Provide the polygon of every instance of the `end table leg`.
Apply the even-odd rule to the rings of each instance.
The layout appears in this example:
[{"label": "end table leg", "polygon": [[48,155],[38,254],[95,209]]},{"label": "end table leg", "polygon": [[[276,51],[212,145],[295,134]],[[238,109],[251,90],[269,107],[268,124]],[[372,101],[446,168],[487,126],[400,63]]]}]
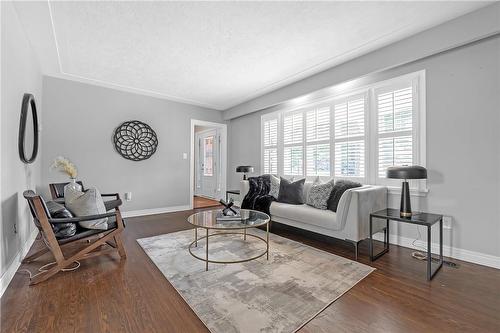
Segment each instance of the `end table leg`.
[{"label": "end table leg", "polygon": [[440,229],[440,261],[442,264],[443,260],[443,218],[441,218],[439,227]]},{"label": "end table leg", "polygon": [[198,241],[197,232],[197,228],[196,226],[194,232],[195,230],[195,247],[199,246],[198,245],[197,239]]},{"label": "end table leg", "polygon": [[246,240],[246,235],[247,231],[245,227],[244,232],[244,240]]},{"label": "end table leg", "polygon": [[266,225],[266,244],[267,250],[266,252],[267,256],[267,260],[269,260],[269,221]]},{"label": "end table leg", "polygon": [[370,235],[369,248],[370,260],[373,261],[373,246],[372,229],[372,217],[370,214],[369,223],[369,237]]},{"label": "end table leg", "polygon": [[208,227],[206,230],[206,271],[208,271],[208,245],[209,241],[208,236],[209,236]]},{"label": "end table leg", "polygon": [[427,228],[427,280],[430,281],[431,279],[431,266],[432,262],[431,243],[431,228],[429,225]]},{"label": "end table leg", "polygon": [[388,253],[389,250],[389,244],[390,230],[389,226],[390,224],[390,220],[388,219],[386,219],[386,226],[387,240],[387,244],[386,247]]}]

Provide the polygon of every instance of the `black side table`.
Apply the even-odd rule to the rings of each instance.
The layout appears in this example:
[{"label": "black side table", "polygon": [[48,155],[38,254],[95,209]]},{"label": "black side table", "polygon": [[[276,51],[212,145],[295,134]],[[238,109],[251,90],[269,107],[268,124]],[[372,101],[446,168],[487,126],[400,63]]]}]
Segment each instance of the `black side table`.
[{"label": "black side table", "polygon": [[226,201],[228,201],[228,196],[229,194],[233,194],[240,195],[240,190],[227,190],[226,193]]},{"label": "black side table", "polygon": [[[398,209],[387,208],[370,214],[370,260],[373,261],[377,259],[389,251],[389,246],[388,242],[389,234],[389,220],[406,223],[425,226],[427,227],[427,280],[430,281],[443,265],[443,215],[420,212],[414,212],[412,216],[407,218],[403,217],[400,217],[400,213]],[[373,239],[372,232],[373,228],[372,223],[373,218],[386,219],[386,232],[384,235],[384,250],[374,256],[373,252]],[[433,270],[432,265],[431,240],[431,227],[439,221],[439,260],[436,267]]]}]

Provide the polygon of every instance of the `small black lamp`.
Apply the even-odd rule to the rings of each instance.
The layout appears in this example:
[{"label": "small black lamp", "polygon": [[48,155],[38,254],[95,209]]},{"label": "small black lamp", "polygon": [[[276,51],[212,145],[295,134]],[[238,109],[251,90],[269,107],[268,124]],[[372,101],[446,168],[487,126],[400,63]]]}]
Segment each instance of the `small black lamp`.
[{"label": "small black lamp", "polygon": [[254,171],[254,170],[253,166],[239,166],[236,168],[236,172],[239,173],[244,173],[243,180],[245,180],[247,179],[246,174],[249,173],[253,173]]},{"label": "small black lamp", "polygon": [[402,186],[400,214],[401,217],[411,217],[412,215],[411,207],[409,186],[408,179],[427,179],[427,172],[426,168],[419,166],[395,166],[387,168],[387,178],[398,179],[404,179]]}]

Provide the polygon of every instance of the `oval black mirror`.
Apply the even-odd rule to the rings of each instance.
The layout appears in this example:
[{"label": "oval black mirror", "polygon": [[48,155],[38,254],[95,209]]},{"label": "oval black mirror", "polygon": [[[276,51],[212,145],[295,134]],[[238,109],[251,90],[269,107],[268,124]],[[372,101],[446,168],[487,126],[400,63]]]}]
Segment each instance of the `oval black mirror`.
[{"label": "oval black mirror", "polygon": [[[23,97],[22,104],[20,121],[18,143],[18,147],[20,159],[25,163],[33,163],[37,157],[38,149],[38,120],[35,100],[32,94],[25,93]],[[26,151],[31,151],[31,155],[27,156]],[[31,112],[31,118],[29,115]]]}]

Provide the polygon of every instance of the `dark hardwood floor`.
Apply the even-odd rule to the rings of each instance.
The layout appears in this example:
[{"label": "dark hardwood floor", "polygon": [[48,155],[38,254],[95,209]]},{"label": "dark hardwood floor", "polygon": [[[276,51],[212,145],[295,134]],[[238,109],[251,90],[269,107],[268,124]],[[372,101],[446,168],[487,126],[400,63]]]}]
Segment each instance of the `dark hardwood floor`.
[{"label": "dark hardwood floor", "polygon": [[[16,275],[1,299],[1,332],[209,332],[206,328],[141,249],[135,239],[191,228],[185,220],[191,211],[173,213],[127,219],[124,240],[128,258],[120,262],[118,254],[85,260],[77,271],[60,273],[43,283],[29,288],[28,277],[20,272]],[[500,270],[457,261],[461,267],[457,269],[444,266],[431,283],[425,280],[425,263],[411,258],[409,249],[391,246],[390,252],[374,263],[370,263],[367,254],[367,242],[361,245],[359,261],[378,269],[355,286],[304,327],[300,332],[500,332]],[[274,232],[298,241],[353,259],[352,246],[344,242],[314,237],[305,237],[303,231],[294,230],[274,224],[272,228]],[[37,263],[21,266],[32,271],[53,259],[45,255]],[[37,241],[31,251],[40,245]]]}]

